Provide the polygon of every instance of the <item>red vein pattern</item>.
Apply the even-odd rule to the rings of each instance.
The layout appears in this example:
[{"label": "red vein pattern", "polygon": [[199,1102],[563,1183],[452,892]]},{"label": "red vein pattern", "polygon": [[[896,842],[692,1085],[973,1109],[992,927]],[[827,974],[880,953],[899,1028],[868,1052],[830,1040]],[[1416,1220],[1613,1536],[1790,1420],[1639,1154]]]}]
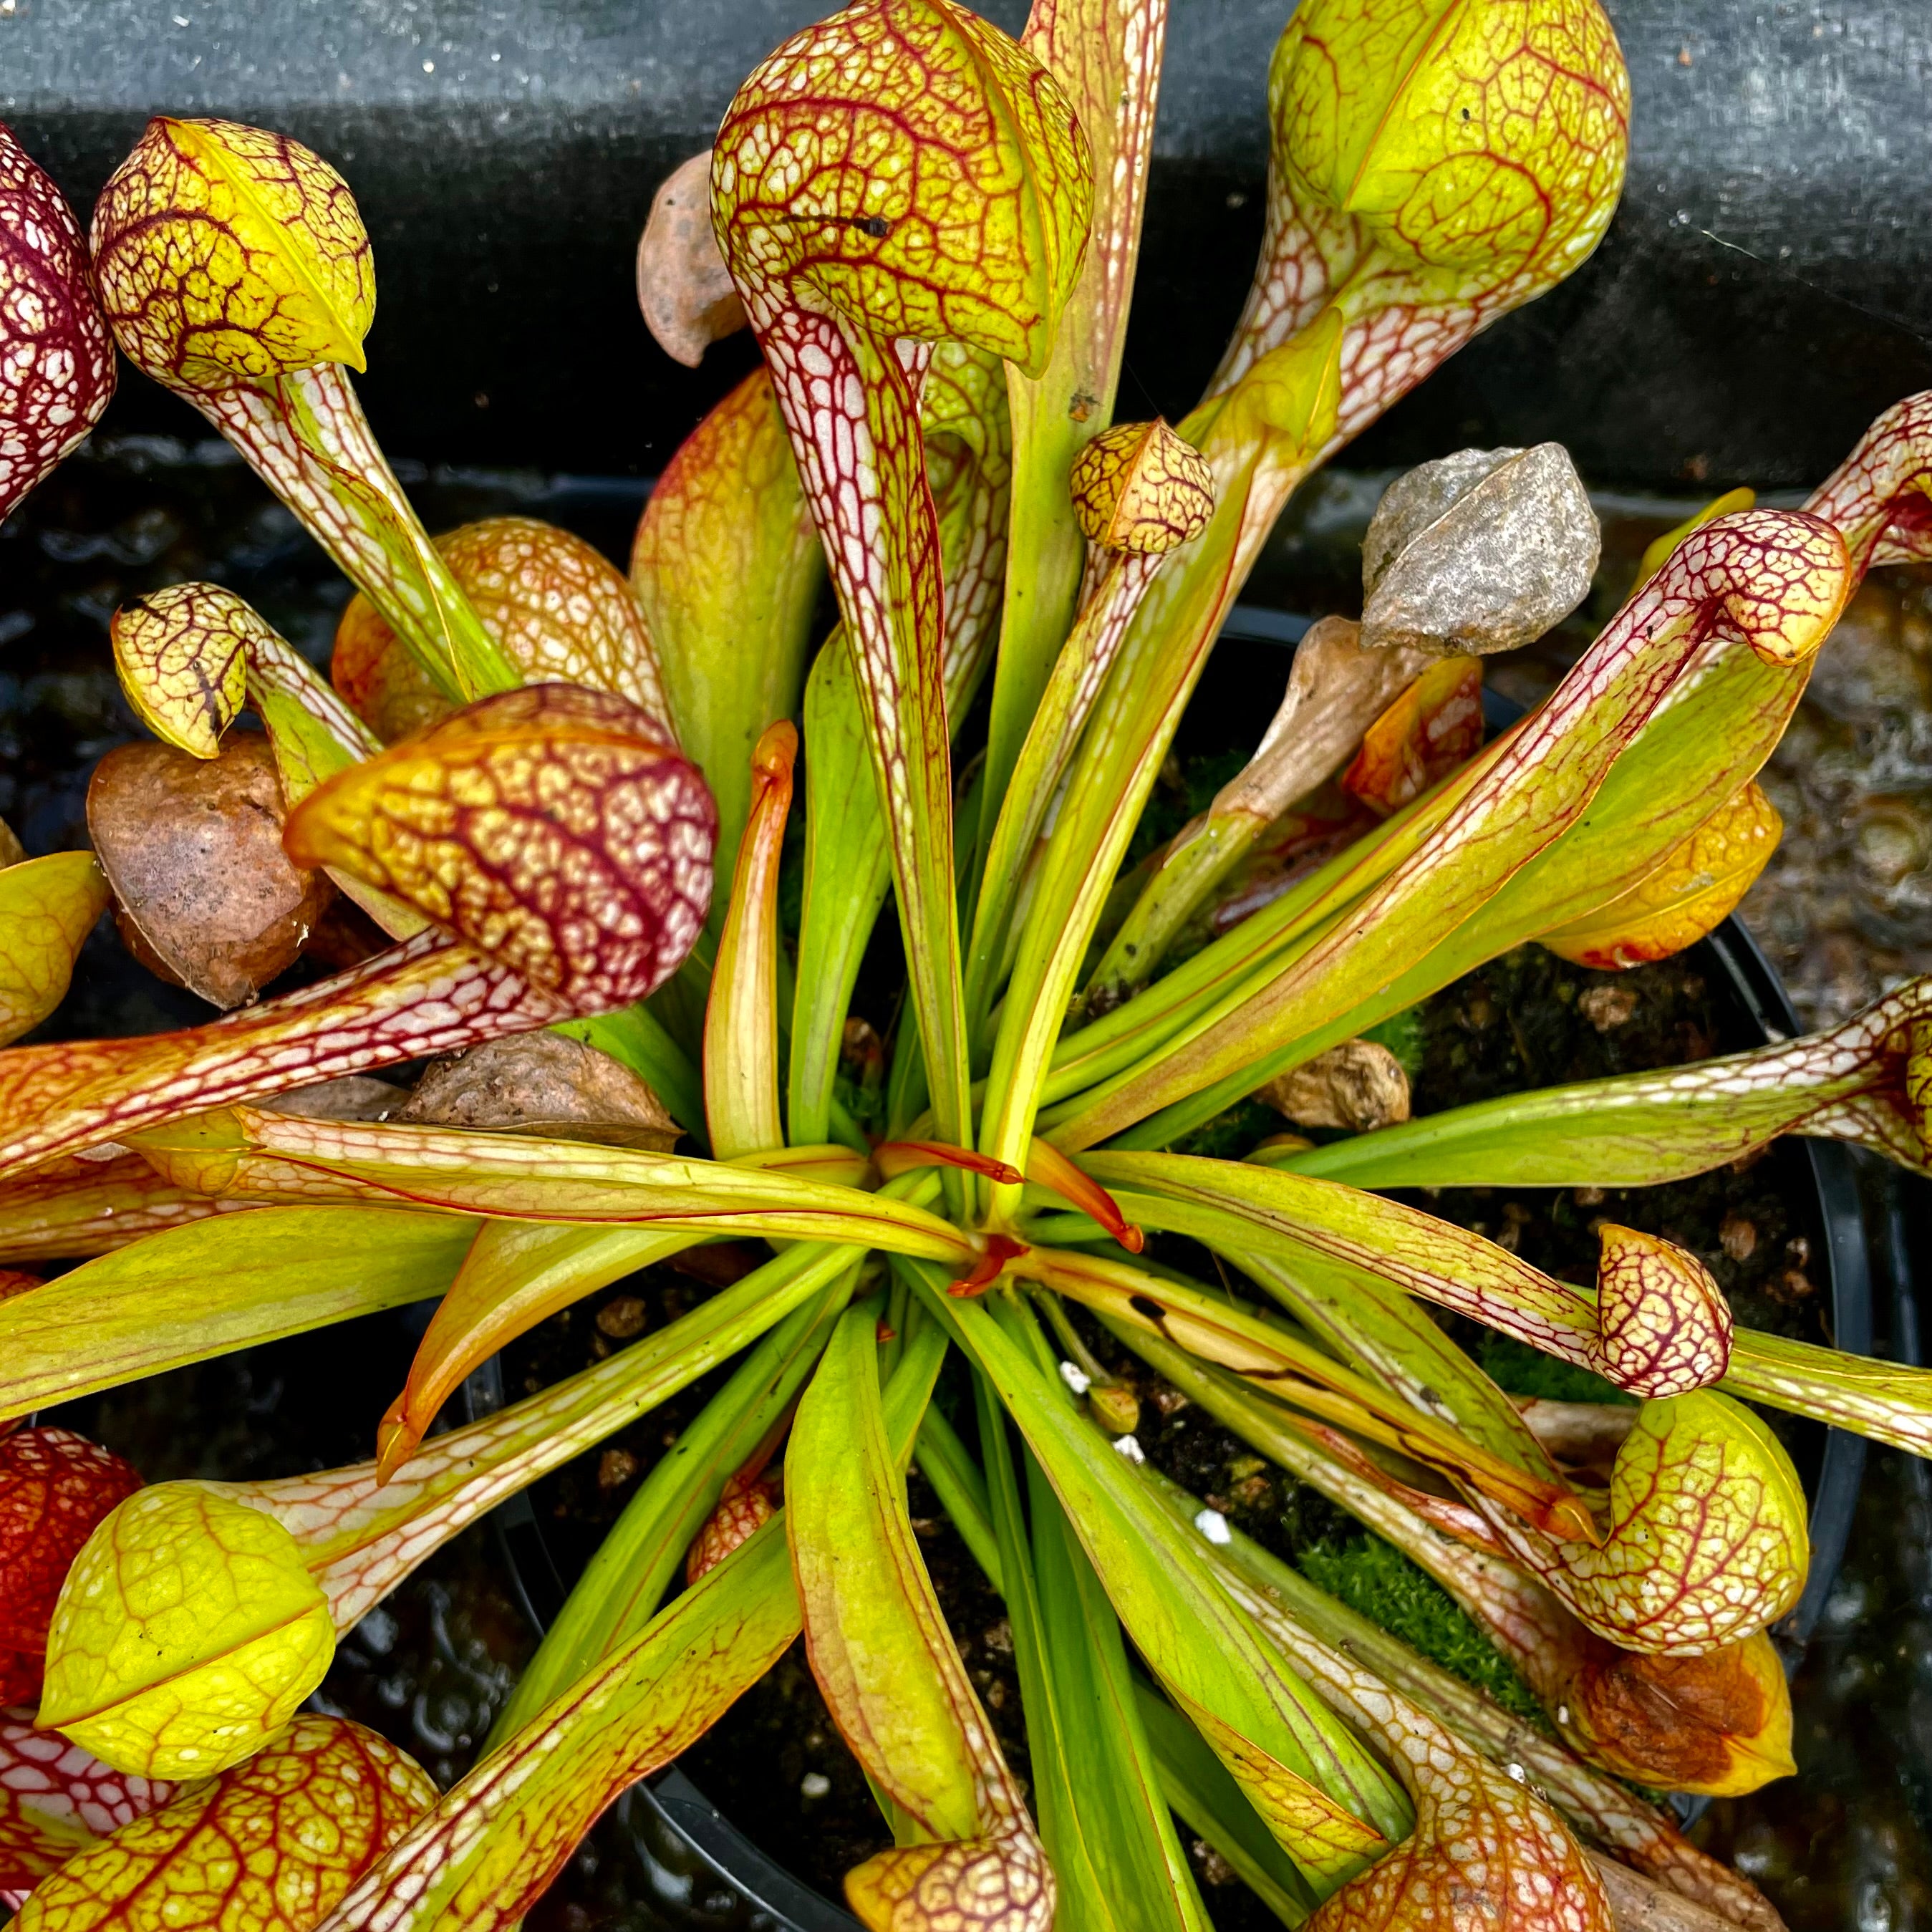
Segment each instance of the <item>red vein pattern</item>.
[{"label": "red vein pattern", "polygon": [[1833,526],[1805,514],[1754,510],[1720,518],[1694,531],[1597,638],[1544,705],[1452,782],[1439,824],[1351,908],[1350,915],[1253,994],[1228,1005],[1178,1053],[1115,1087],[1054,1135],[1063,1148],[1090,1147],[1176,1101],[1230,1080],[1391,982],[1492,898],[1511,875],[1577,823],[1617,758],[1712,648],[1743,647],[1774,666],[1803,664],[1829,634],[1852,586],[1843,541]]},{"label": "red vein pattern", "polygon": [[374,310],[375,292],[369,241],[346,182],[327,163],[290,137],[229,122],[155,118],[102,191],[93,217],[92,234],[104,306],[131,361],[157,379],[206,386],[268,378],[335,355],[360,362],[360,342]]},{"label": "red vein pattern", "polygon": [[308,1932],[436,1800],[435,1786],[417,1766],[388,1741],[346,1719],[303,1715],[250,1761],[189,1787],[167,1805],[130,1822],[110,1838],[82,1852],[37,1887],[16,1923],[22,1932]]},{"label": "red vein pattern", "polygon": [[645,996],[675,971],[700,928],[709,900],[716,814],[700,777],[624,700],[567,686],[538,685],[482,700],[419,738],[341,773],[305,799],[285,827],[285,842],[298,864],[337,866],[404,900],[446,929],[425,931],[335,978],[204,1027],[165,1035],[13,1049],[0,1055],[0,1172],[26,1170],[63,1153],[175,1117],[626,1005]]},{"label": "red vein pattern", "polygon": [[916,1010],[941,1131],[964,1142],[970,1107],[952,849],[951,776],[944,682],[946,638],[938,522],[926,474],[920,397],[936,342],[955,338],[1038,372],[1078,258],[1092,196],[1087,148],[1057,84],[1029,54],[950,0],[861,0],[778,48],[746,80],[726,115],[713,154],[713,212],[720,246],[766,355],[838,592],[867,712],[868,738],[885,808]]},{"label": "red vein pattern", "polygon": [[380,748],[357,716],[278,633],[232,591],[208,582],[169,586],[118,609],[110,627],[117,671],[130,701],[156,734],[200,758],[212,758],[243,704],[272,692],[288,697],[308,713],[354,758],[368,758]]},{"label": "red vein pattern", "polygon": [[1809,1566],[1804,1492],[1775,1438],[1743,1406],[1714,1393],[1702,1392],[1646,1404],[1618,1456],[1612,1480],[1607,1534],[1600,1546],[1557,1542],[1480,1500],[1478,1504],[1511,1556],[1531,1570],[1588,1629],[1620,1647],[1654,1654],[1695,1656],[1763,1630],[1796,1604]]},{"label": "red vein pattern", "polygon": [[[622,696],[651,717],[665,743],[676,743],[659,662],[640,606],[627,580],[593,547],[564,529],[527,517],[509,515],[467,524],[438,538],[434,545],[500,650],[532,681],[579,683]],[[454,708],[442,698],[392,628],[360,593],[345,609],[336,634],[330,676],[344,700],[387,742]]]},{"label": "red vein pattern", "polygon": [[92,290],[85,242],[74,217],[56,187],[4,125],[0,125],[0,520],[88,434],[113,393],[115,376],[114,346]]},{"label": "red vein pattern", "polygon": [[107,1450],[66,1429],[49,1426],[22,1430],[0,1438],[0,1707],[32,1704],[39,1695],[50,1619],[70,1564],[98,1523],[122,1499],[141,1486],[142,1478],[132,1466]]},{"label": "red vein pattern", "polygon": [[1804,508],[1840,529],[1858,574],[1873,565],[1921,562],[1932,559],[1932,390],[1910,396],[1880,414],[1843,464],[1811,494]]},{"label": "red vein pattern", "polygon": [[10,1181],[0,1196],[0,1266],[53,1259],[79,1259],[105,1253],[146,1235],[251,1203],[223,1203],[172,1186],[136,1154],[122,1154],[107,1160],[76,1160],[56,1163]]},{"label": "red vein pattern", "polygon": [[1411,1928],[1484,1928],[1484,1932],[1613,1932],[1610,1904],[1589,1860],[1544,1798],[1468,1748],[1426,1711],[1386,1685],[1373,1673],[1310,1635],[1265,1597],[1224,1570],[1222,1576],[1264,1631],[1309,1676],[1332,1709],[1366,1732],[1387,1757],[1414,1803],[1415,1827],[1408,1838],[1327,1900],[1308,1922],[1311,1932],[1411,1932]]},{"label": "red vein pattern", "polygon": [[1598,1372],[1629,1393],[1646,1398],[1668,1397],[1712,1385],[1722,1378],[1729,1364],[1732,1328],[1731,1312],[1714,1279],[1695,1257],[1678,1246],[1641,1232],[1606,1222],[1601,1227],[1598,1283]]},{"label": "red vein pattern", "polygon": [[[1266,238],[1247,308],[1210,394],[1223,393],[1260,357],[1305,326],[1332,300],[1344,311],[1342,407],[1334,442],[1346,442],[1487,324],[1559,282],[1588,256],[1607,226],[1622,184],[1629,118],[1629,82],[1608,20],[1592,0],[1516,0],[1432,16],[1426,45],[1403,44],[1417,30],[1415,10],[1384,0],[1332,0],[1298,10],[1271,64],[1269,102],[1275,137]],[[1382,154],[1334,152],[1338,134],[1366,124],[1394,151]]]},{"label": "red vein pattern", "polygon": [[79,1850],[170,1802],[180,1787],[172,1784],[119,1772],[58,1735],[16,1720],[0,1718],[0,1889],[29,1890]]}]

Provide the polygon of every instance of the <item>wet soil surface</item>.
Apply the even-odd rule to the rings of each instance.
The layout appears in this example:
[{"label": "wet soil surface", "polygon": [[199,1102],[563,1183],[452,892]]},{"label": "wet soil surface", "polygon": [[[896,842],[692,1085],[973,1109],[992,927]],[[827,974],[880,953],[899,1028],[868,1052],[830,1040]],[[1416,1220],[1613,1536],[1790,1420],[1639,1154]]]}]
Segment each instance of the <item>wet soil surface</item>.
[{"label": "wet soil surface", "polygon": [[[34,855],[85,844],[84,784],[100,754],[139,733],[113,682],[106,619],[128,596],[195,576],[230,584],[320,664],[346,590],[291,520],[221,445],[101,437],[0,529],[0,811]],[[1753,1798],[1718,1804],[1698,1832],[1764,1886],[1798,1932],[1908,1932],[1932,1918],[1932,1472],[1882,1450],[1873,1455],[1849,1559],[1796,1682],[1800,1775]],[[1786,847],[1745,905],[1810,1024],[1837,1018],[1905,973],[1932,968],[1932,590],[1907,572],[1882,572],[1861,593],[1765,781],[1786,818]],[[286,1474],[364,1456],[426,1312],[360,1322],[168,1376],[56,1412],[134,1460],[151,1478]],[[1615,979],[1616,999],[1591,998],[1600,981],[1531,950],[1489,967],[1432,1002],[1416,1084],[1421,1109],[1521,1085],[1688,1060],[1736,1044],[1708,975],[1683,961]],[[466,1769],[536,1639],[488,1524],[447,1545],[345,1640],[317,1700],[394,1736],[446,1784]],[[1817,1239],[1796,1156],[1779,1151],[1744,1174],[1634,1194],[1447,1192],[1430,1204],[1556,1270],[1588,1272],[1592,1222],[1607,1214],[1684,1241],[1714,1268],[1748,1322],[1815,1335],[1821,1318]],[[882,1842],[876,1814],[795,1651],[686,1764],[752,1834],[833,1896],[842,1869]],[[529,1922],[542,1932],[740,1924],[746,1916],[626,1806],[601,1826]],[[1150,1454],[1253,1534],[1312,1568],[1360,1538],[1354,1526],[1146,1382],[1142,1435]],[[1264,561],[1250,596],[1310,613],[1352,608],[1359,535],[1384,478],[1336,473],[1304,494]],[[429,472],[399,464],[432,529],[518,508],[566,522],[623,560],[635,494],[521,472]],[[1022,1777],[1026,1768],[1009,1638],[999,1604],[916,1477],[910,1502],[962,1653]],[[700,1386],[550,1479],[532,1501],[568,1575],[707,1391]],[[70,1036],[148,1031],[207,1017],[196,1002],[135,968],[104,926],[51,1030]],[[1534,650],[1492,665],[1492,682],[1524,702],[1542,695],[1616,601],[1640,546],[1685,508],[1607,499],[1605,572],[1591,608]],[[618,1295],[643,1301],[647,1334],[705,1291],[660,1269],[560,1318],[506,1365],[511,1397],[628,1340],[596,1318]],[[1270,1922],[1198,1847],[1204,1894],[1224,1928]],[[1871,1181],[1878,1234],[1892,1214],[1905,1246],[1932,1217],[1922,1192],[1902,1197]],[[1912,1308],[1881,1297],[1880,1350],[1906,1346]],[[1244,726],[1273,707],[1227,689]],[[1285,671],[1263,651],[1235,682]],[[1520,1366],[1489,1354],[1500,1380]]]}]

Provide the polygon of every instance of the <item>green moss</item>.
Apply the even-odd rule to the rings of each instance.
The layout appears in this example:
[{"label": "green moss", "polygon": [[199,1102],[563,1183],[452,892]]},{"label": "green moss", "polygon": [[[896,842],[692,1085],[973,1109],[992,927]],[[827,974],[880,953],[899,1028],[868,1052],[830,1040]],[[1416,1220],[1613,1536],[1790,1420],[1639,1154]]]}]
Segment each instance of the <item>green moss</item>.
[{"label": "green moss", "polygon": [[1492,1333],[1484,1336],[1477,1350],[1478,1362],[1498,1386],[1512,1396],[1561,1401],[1634,1406],[1636,1399],[1591,1371],[1558,1360],[1513,1338]]},{"label": "green moss", "polygon": [[1342,1545],[1320,1544],[1301,1552],[1298,1566],[1318,1586],[1462,1681],[1483,1691],[1511,1714],[1547,1732],[1549,1722],[1519,1675],[1459,1605],[1424,1572],[1388,1542],[1372,1534]]},{"label": "green moss", "polygon": [[1179,786],[1168,782],[1165,776],[1150,794],[1129,846],[1122,869],[1127,870],[1171,838],[1194,818],[1204,812],[1220,788],[1244,768],[1251,754],[1238,750],[1186,760]]},{"label": "green moss", "polygon": [[880,1087],[866,1087],[841,1070],[834,1076],[834,1094],[859,1126],[872,1133],[883,1133],[885,1123],[885,1094]]},{"label": "green moss", "polygon": [[1420,1009],[1413,1008],[1396,1013],[1366,1030],[1361,1037],[1382,1045],[1390,1052],[1412,1082],[1421,1072],[1426,1042]]}]

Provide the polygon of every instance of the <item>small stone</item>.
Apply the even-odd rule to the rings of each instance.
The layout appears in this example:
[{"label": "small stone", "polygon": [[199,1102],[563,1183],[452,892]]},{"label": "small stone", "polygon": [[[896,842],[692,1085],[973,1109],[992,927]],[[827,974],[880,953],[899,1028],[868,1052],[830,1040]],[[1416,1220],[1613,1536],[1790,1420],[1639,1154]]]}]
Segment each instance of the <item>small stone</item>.
[{"label": "small stone", "polygon": [[1058,1365],[1059,1373],[1063,1382],[1076,1396],[1086,1395],[1091,1384],[1090,1378],[1083,1370],[1070,1360],[1062,1360]]},{"label": "small stone", "polygon": [[640,1466],[636,1456],[619,1447],[605,1450],[600,1458],[597,1480],[600,1490],[609,1490],[620,1487],[635,1478]]},{"label": "small stone", "polygon": [[614,1297],[599,1310],[596,1318],[596,1327],[604,1335],[618,1341],[632,1339],[644,1331],[648,1319],[646,1304],[638,1297],[627,1294]]},{"label": "small stone", "polygon": [[1300,1126],[1366,1132],[1405,1121],[1412,1117],[1408,1078],[1393,1053],[1378,1042],[1358,1039],[1343,1042],[1267,1083],[1259,1090],[1259,1097]]},{"label": "small stone", "polygon": [[1593,1208],[1602,1204],[1606,1198],[1605,1190],[1602,1187],[1593,1185],[1585,1185],[1573,1190],[1573,1200],[1579,1207]]},{"label": "small stone", "polygon": [[1132,1434],[1124,1434],[1114,1439],[1112,1447],[1127,1462],[1137,1466],[1144,1464],[1146,1459],[1145,1454],[1136,1436]]},{"label": "small stone", "polygon": [[215,758],[205,760],[164,743],[144,740],[116,747],[99,762],[88,789],[86,812],[92,842],[116,897],[117,922],[130,951],[153,971],[226,1011],[253,1000],[264,986],[292,965],[338,890],[326,874],[295,866],[281,844],[285,808],[275,762],[266,736],[238,730],[230,732]]},{"label": "small stone", "polygon": [[1198,1864],[1202,1882],[1212,1887],[1222,1887],[1238,1882],[1238,1875],[1225,1858],[1203,1839],[1193,1840],[1190,1849]]},{"label": "small stone", "polygon": [[1627,1024],[1635,1014],[1638,997],[1633,988],[1621,984],[1604,983],[1591,986],[1578,1000],[1578,1010],[1600,1034]]},{"label": "small stone", "polygon": [[1193,1518],[1194,1526],[1208,1542],[1218,1546],[1224,1546],[1232,1543],[1232,1534],[1225,1516],[1218,1510],[1204,1508]]},{"label": "small stone", "polygon": [[1364,538],[1363,644],[1371,649],[1401,646],[1445,656],[1498,652],[1534,641],[1576,609],[1588,594],[1600,553],[1601,533],[1581,479],[1563,446],[1549,442],[1527,449],[1466,450],[1407,472],[1385,491]]},{"label": "small stone", "polygon": [[823,1774],[815,1772],[806,1774],[801,1780],[800,1788],[801,1796],[809,1802],[820,1799],[829,1795],[831,1790],[830,1780]]},{"label": "small stone", "polygon": [[1157,1412],[1164,1419],[1172,1417],[1190,1405],[1190,1399],[1180,1390],[1162,1383],[1152,1392],[1149,1399]]},{"label": "small stone", "polygon": [[1757,1244],[1757,1231],[1753,1221],[1733,1211],[1727,1215],[1720,1226],[1719,1240],[1724,1252],[1732,1261],[1739,1262],[1749,1259]]},{"label": "small stone", "polygon": [[1013,1636],[1010,1619],[1003,1618],[983,1632],[982,1640],[988,1649],[1000,1654],[1011,1655],[1013,1649]]}]

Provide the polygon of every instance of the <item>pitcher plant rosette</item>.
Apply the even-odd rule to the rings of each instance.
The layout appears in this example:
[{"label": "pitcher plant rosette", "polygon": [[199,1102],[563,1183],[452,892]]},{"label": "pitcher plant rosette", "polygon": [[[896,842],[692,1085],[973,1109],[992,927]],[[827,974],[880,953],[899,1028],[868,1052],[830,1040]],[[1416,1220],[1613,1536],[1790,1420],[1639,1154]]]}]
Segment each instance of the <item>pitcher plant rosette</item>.
[{"label": "pitcher plant rosette", "polygon": [[[1328,620],[1297,657],[1281,712],[1240,778],[1150,860],[1129,848],[1210,651],[1283,504],[1306,476],[1487,323],[1554,286],[1589,254],[1616,204],[1628,88],[1597,0],[1303,0],[1268,76],[1273,151],[1265,242],[1239,326],[1200,406],[1177,425],[1112,421],[1166,26],[1163,0],[1041,0],[1017,42],[949,0],[863,0],[788,40],[752,73],[707,159],[681,170],[640,254],[646,313],[688,360],[748,322],[759,369],[699,426],[657,484],[628,579],[578,538],[504,518],[432,540],[359,410],[374,283],[347,184],[285,136],[217,121],[157,118],[102,192],[89,248],[34,164],[0,145],[0,508],[10,508],[105,403],[110,332],[140,370],[202,410],[314,534],[357,589],[328,682],[232,592],[178,584],[122,608],[112,648],[154,743],[104,761],[89,799],[95,848],[0,868],[0,1018],[10,1040],[52,1012],[85,935],[112,901],[129,944],[226,1010],[206,1025],[137,1039],[15,1045],[0,1054],[0,1885],[25,1932],[465,1932],[515,1924],[615,1797],[697,1740],[802,1634],[893,1844],[848,1874],[851,1909],[873,1932],[1182,1932],[1208,1923],[1184,1838],[1212,1846],[1286,1924],[1522,1931],[1780,1922],[1748,1880],[1695,1850],[1645,1794],[1743,1792],[1791,1770],[1790,1706],[1768,1634],[1805,1580],[1806,1504],[1766,1406],[1932,1454],[1932,1377],[1737,1325],[1694,1256],[1606,1223],[1588,1282],[1556,1279],[1393,1191],[1463,1185],[1635,1186],[1702,1173],[1796,1132],[1858,1142],[1932,1172],[1932,990],[1923,982],[1828,1033],[1658,1072],[1526,1094],[1414,1119],[1337,1100],[1393,1076],[1366,1035],[1465,973],[1536,941],[1613,969],[1702,938],[1734,906],[1776,844],[1755,784],[1847,598],[1873,564],[1932,556],[1932,398],[1887,412],[1801,511],[1719,506],[1658,546],[1645,576],[1546,702],[1485,744],[1478,703],[1484,653],[1534,638],[1574,608],[1598,541],[1568,459],[1556,447],[1460,453],[1389,493],[1366,554],[1359,622]],[[704,1377],[717,1389],[630,1500],[498,1718],[488,1748],[442,1793],[394,1745],[304,1711],[340,1636],[435,1549],[498,1503]],[[368,1462],[273,1481],[143,1483],[40,1407],[309,1329],[440,1298]],[[1315,1586],[1148,1464],[1135,1434],[1129,1350],[1169,1388],[1408,1552],[1511,1660],[1541,1708],[1532,1722]],[[724,1240],[749,1266],[664,1326],[515,1406],[436,1432],[469,1374],[544,1318],[643,1268]],[[907,1511],[914,1459],[1002,1595],[1031,1760],[1024,1789],[952,1641]],[[1606,1380],[1630,1405],[1525,1408],[1431,1313],[1472,1320]],[[1323,1144],[1276,1137],[1244,1160],[1174,1151],[1216,1116],[1279,1083],[1342,1108]],[[166,844],[176,808],[272,828],[244,855],[219,833],[185,899]],[[257,998],[334,908],[353,962]],[[903,961],[897,1012],[851,1011],[863,961]],[[1306,864],[1257,863],[1346,796]],[[401,1109],[382,1067],[434,1059]]]}]

